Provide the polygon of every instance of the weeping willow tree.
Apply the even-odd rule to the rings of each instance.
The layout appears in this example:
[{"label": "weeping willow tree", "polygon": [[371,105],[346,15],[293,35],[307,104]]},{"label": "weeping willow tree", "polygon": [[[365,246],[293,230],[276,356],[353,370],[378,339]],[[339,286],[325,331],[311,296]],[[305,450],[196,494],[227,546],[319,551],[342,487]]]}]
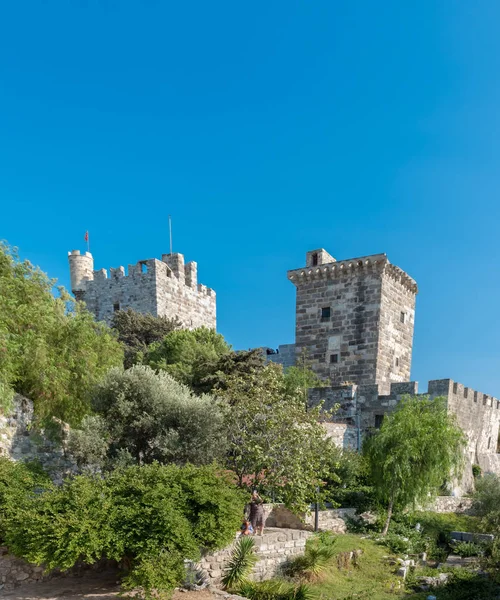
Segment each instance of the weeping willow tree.
[{"label": "weeping willow tree", "polygon": [[407,396],[403,398],[394,412],[386,417],[379,431],[365,442],[364,451],[368,459],[372,478],[378,497],[387,507],[387,517],[382,533],[386,536],[394,508],[403,508],[428,499],[429,495],[437,492],[444,481],[452,477],[460,477],[463,468],[465,439],[464,434],[455,421],[447,412],[445,400],[441,398],[432,399]]}]

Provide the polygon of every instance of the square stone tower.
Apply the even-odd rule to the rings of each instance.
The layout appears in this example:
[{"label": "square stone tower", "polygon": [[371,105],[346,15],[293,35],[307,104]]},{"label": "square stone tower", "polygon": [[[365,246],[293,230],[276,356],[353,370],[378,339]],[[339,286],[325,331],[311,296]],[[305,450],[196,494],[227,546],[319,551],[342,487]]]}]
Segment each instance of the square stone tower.
[{"label": "square stone tower", "polygon": [[323,249],[306,252],[306,267],[289,271],[288,278],[296,287],[296,354],[298,358],[304,350],[318,376],[334,385],[348,380],[358,385],[378,384],[382,393],[389,393],[391,382],[407,382],[410,377],[417,286],[415,281],[399,268],[389,262],[385,253],[338,261]]}]

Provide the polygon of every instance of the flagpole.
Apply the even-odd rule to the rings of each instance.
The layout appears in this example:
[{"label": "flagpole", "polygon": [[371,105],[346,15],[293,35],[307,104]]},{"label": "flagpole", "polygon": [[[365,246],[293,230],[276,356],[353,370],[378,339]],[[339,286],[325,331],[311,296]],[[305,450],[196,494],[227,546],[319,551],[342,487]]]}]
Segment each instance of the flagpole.
[{"label": "flagpole", "polygon": [[170,254],[171,256],[173,252],[172,247],[172,226],[171,215],[168,216],[169,222],[169,228],[170,246]]}]

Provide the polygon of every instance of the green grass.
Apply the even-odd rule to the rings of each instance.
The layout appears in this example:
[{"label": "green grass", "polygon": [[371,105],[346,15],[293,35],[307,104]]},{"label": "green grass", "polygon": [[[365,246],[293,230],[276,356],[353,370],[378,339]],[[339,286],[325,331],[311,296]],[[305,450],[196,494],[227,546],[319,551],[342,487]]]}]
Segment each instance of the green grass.
[{"label": "green grass", "polygon": [[426,598],[426,594],[408,594],[404,589],[401,578],[396,576],[397,566],[390,566],[383,557],[390,554],[387,548],[376,543],[369,539],[362,539],[359,535],[351,534],[338,536],[335,546],[337,553],[346,552],[361,549],[363,553],[358,561],[359,566],[352,566],[348,569],[339,569],[336,564],[330,568],[323,581],[312,586],[320,595],[325,600],[395,600],[395,598],[405,598],[415,600],[422,598]]}]

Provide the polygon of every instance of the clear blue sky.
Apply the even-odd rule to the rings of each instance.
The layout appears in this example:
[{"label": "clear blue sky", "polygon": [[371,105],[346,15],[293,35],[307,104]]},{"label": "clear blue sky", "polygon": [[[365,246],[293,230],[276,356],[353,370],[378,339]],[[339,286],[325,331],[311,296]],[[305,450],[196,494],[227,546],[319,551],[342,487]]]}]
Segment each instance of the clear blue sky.
[{"label": "clear blue sky", "polygon": [[124,265],[168,252],[168,213],[174,217],[174,249],[199,262],[199,280],[218,291],[218,328],[237,349],[294,341],[294,288],[286,279],[286,270],[303,266],[306,250],[323,246],[339,259],[382,252],[419,282],[412,377],[425,392],[427,379],[451,377],[481,391],[500,396],[499,250],[500,184],[500,4],[497,0],[470,2],[423,0],[418,2],[333,0],[242,2],[229,1],[21,0],[3,3],[0,12],[0,235],[64,285],[68,285],[67,250],[84,247],[83,234],[89,229],[96,268]]}]

